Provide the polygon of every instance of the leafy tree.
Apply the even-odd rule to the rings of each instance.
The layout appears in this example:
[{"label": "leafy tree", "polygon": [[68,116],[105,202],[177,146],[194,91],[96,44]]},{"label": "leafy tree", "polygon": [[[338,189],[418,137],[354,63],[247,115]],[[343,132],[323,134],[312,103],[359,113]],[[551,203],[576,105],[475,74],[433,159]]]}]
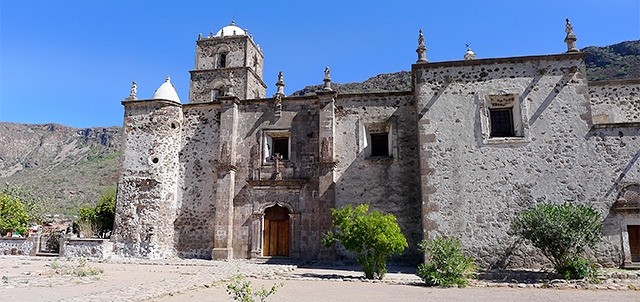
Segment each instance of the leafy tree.
[{"label": "leafy tree", "polygon": [[29,223],[40,224],[43,222],[45,214],[50,213],[49,208],[46,200],[40,196],[34,194],[30,191],[18,186],[12,186],[5,182],[5,186],[2,190],[2,194],[3,193],[19,200],[23,205],[29,217]]},{"label": "leafy tree", "polygon": [[103,194],[95,207],[84,205],[79,208],[79,218],[76,226],[87,236],[92,236],[96,235],[101,238],[105,238],[109,237],[113,227],[115,216],[116,197],[115,190],[108,190]]},{"label": "leafy tree", "polygon": [[463,254],[460,241],[456,238],[446,237],[438,237],[431,241],[423,240],[419,245],[422,251],[429,255],[429,261],[420,265],[416,274],[423,279],[428,286],[438,286],[449,287],[455,285],[462,287],[466,286],[468,282],[468,278],[470,278],[474,269],[473,258],[467,257]]},{"label": "leafy tree", "polygon": [[21,201],[18,199],[3,192],[0,192],[0,234],[4,235],[6,233],[15,231],[21,234],[26,234],[29,217]]},{"label": "leafy tree", "polygon": [[332,214],[333,218],[332,222],[335,232],[331,231],[327,233],[323,239],[323,244],[328,247],[337,242],[341,243],[346,249],[354,253],[357,261],[362,268],[367,279],[382,279],[386,271],[386,262],[388,257],[392,255],[401,253],[408,245],[406,239],[402,233],[395,216],[391,214],[384,214],[379,211],[369,211],[369,207],[365,204],[361,204],[354,208],[350,205],[346,205],[338,209],[332,209]]},{"label": "leafy tree", "polygon": [[511,223],[511,233],[531,241],[534,246],[540,249],[545,256],[551,261],[556,272],[568,279],[590,277],[590,275],[595,274],[595,270],[591,264],[580,256],[587,247],[593,248],[601,239],[602,219],[600,214],[591,206],[563,203],[565,204],[540,204],[515,216]]},{"label": "leafy tree", "polygon": [[114,222],[115,218],[116,196],[115,190],[109,190],[102,195],[95,208],[96,221],[98,226],[98,231],[100,236],[104,238],[110,234],[113,229]]}]

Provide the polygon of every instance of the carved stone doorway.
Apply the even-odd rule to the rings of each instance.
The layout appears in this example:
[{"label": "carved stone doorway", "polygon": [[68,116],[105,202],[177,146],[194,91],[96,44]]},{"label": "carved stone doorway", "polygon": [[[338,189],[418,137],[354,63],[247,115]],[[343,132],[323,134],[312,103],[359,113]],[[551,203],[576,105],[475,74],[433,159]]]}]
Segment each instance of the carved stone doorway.
[{"label": "carved stone doorway", "polygon": [[629,245],[630,247],[631,261],[634,262],[640,262],[640,225],[627,225],[628,231]]},{"label": "carved stone doorway", "polygon": [[263,256],[280,256],[289,257],[290,227],[289,209],[276,205],[266,209],[264,215],[264,230],[263,237],[264,241],[263,248]]}]

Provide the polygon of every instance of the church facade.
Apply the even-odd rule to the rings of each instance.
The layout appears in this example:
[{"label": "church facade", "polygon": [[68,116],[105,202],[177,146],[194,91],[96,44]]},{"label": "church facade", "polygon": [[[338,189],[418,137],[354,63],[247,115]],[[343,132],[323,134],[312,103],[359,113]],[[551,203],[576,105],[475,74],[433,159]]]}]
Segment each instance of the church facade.
[{"label": "church facade", "polygon": [[330,69],[325,69],[324,88],[307,96],[285,96],[283,75],[279,74],[276,95],[267,98],[263,73],[264,55],[251,36],[233,23],[214,34],[197,38],[195,69],[190,72],[191,82],[188,102],[182,104],[168,78],[151,99],[138,100],[133,86],[131,95],[124,102],[124,162],[118,186],[114,242],[115,254],[125,257],[231,259],[286,257],[297,259],[334,259],[347,253],[320,245],[323,234],[331,228],[331,208],[367,202],[373,208],[395,215],[411,247],[400,258],[419,262],[418,241],[443,235],[460,237],[465,250],[484,266],[534,267],[545,261],[535,249],[507,235],[511,216],[540,202],[592,204],[604,218],[603,243],[591,254],[604,266],[632,266],[640,263],[640,172],[636,163],[640,155],[640,80],[587,82],[583,54],[577,50],[572,28],[567,21],[567,53],[549,55],[478,60],[470,49],[461,61],[428,63],[422,32],[418,40],[418,61],[411,66],[412,91],[342,94],[332,91]]}]

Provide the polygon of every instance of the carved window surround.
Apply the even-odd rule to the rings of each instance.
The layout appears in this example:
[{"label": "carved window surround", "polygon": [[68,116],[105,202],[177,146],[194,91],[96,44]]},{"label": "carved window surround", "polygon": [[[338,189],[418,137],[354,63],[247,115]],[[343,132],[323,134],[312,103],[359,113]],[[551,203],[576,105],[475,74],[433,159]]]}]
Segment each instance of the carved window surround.
[{"label": "carved window surround", "polygon": [[[480,99],[480,109],[481,131],[484,144],[488,145],[507,144],[516,144],[529,142],[528,131],[528,124],[526,120],[526,112],[524,104],[520,104],[519,93],[501,91],[497,93],[478,94]],[[512,129],[491,129],[495,127],[508,127]],[[498,121],[497,118],[506,118],[507,120]]]}]

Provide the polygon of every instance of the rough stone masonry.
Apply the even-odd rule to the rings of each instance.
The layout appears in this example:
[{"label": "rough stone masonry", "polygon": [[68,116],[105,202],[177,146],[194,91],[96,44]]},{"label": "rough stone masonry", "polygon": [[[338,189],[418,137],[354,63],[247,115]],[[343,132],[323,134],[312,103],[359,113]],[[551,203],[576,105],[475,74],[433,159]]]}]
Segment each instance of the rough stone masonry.
[{"label": "rough stone masonry", "polygon": [[567,53],[479,60],[469,48],[462,61],[428,63],[422,31],[418,40],[418,62],[411,66],[413,90],[382,93],[339,94],[331,89],[330,69],[326,68],[324,88],[313,95],[285,97],[283,74],[279,75],[277,95],[268,98],[262,75],[264,55],[251,36],[233,23],[196,41],[196,63],[191,75],[189,102],[182,104],[168,78],[151,99],[138,100],[135,87],[124,102],[124,168],[118,185],[114,253],[122,257],[232,259],[275,257],[322,260],[349,256],[345,251],[321,247],[321,237],[330,227],[330,209],[347,204],[369,203],[371,207],[395,215],[411,246],[399,259],[416,262],[422,258],[416,246],[419,241],[443,235],[460,237],[465,249],[485,267],[534,267],[545,263],[539,252],[506,234],[514,213],[541,202],[593,204],[604,217],[604,242],[592,254],[603,266],[634,266],[640,262],[640,173],[639,169],[640,80],[586,82],[584,55],[576,50],[573,29],[567,22]]}]

